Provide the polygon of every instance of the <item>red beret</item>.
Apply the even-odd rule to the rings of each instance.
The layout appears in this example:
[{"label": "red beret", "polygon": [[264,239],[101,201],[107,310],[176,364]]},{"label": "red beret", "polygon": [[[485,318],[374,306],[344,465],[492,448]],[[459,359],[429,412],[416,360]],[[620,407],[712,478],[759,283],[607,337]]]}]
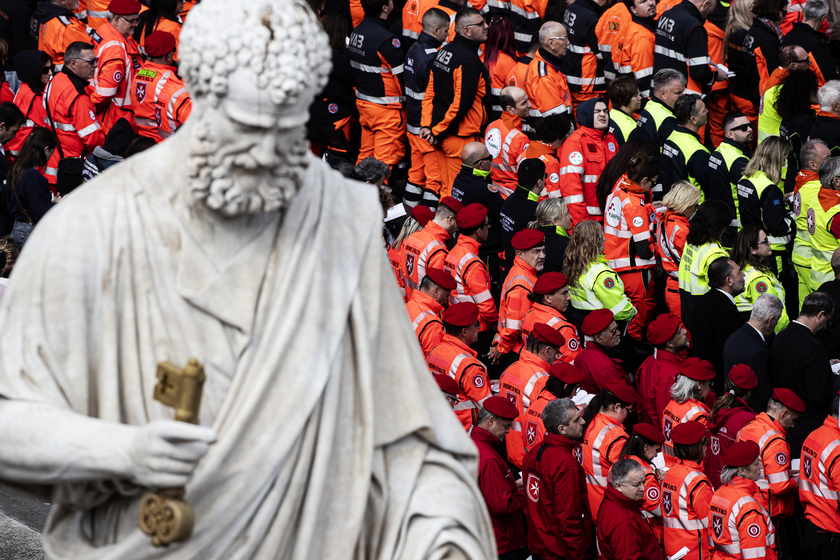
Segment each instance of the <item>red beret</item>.
[{"label": "red beret", "polygon": [[446,393],[454,395],[459,395],[459,388],[457,383],[450,377],[446,375],[437,374],[433,374],[433,375],[441,390]]},{"label": "red beret", "polygon": [[732,467],[745,467],[751,464],[758,456],[760,452],[759,446],[756,441],[748,440],[750,441],[739,440],[731,445],[721,453],[721,457],[725,465]]},{"label": "red beret", "polygon": [[479,314],[478,306],[472,302],[464,302],[449,306],[443,313],[443,321],[448,324],[463,327],[468,327],[472,325],[478,320]]},{"label": "red beret", "polygon": [[450,196],[446,196],[440,200],[439,204],[441,204],[452,210],[456,214],[462,210],[463,204],[455,198]]},{"label": "red beret", "polygon": [[138,14],[141,9],[141,5],[139,1],[135,0],[112,0],[108,6],[108,11],[115,15],[129,15]]},{"label": "red beret", "polygon": [[614,315],[610,310],[602,308],[589,313],[584,320],[581,326],[581,330],[584,335],[593,336],[605,330],[611,323],[614,319]]},{"label": "red beret", "polygon": [[545,236],[543,232],[532,229],[525,229],[518,232],[512,237],[511,244],[515,250],[527,250],[535,247],[544,245]]},{"label": "red beret", "polygon": [[532,332],[539,341],[560,348],[565,344],[565,337],[557,330],[543,323],[537,323],[532,330]]},{"label": "red beret", "polygon": [[518,409],[507,399],[508,398],[497,396],[487,398],[484,402],[484,406],[489,412],[498,417],[512,420],[518,418]]},{"label": "red beret", "polygon": [[411,215],[419,222],[421,226],[425,226],[434,216],[434,212],[428,206],[420,205],[416,205],[411,211]]},{"label": "red beret", "polygon": [[702,423],[695,421],[689,421],[676,425],[671,431],[671,438],[674,443],[682,445],[694,445],[702,440],[706,433],[706,428]]},{"label": "red beret", "polygon": [[145,50],[148,56],[155,58],[165,56],[176,50],[176,41],[174,36],[167,32],[158,30],[147,36],[145,40]]},{"label": "red beret", "polygon": [[666,343],[676,334],[680,327],[680,322],[678,318],[671,314],[661,314],[648,326],[647,333],[648,341],[655,346],[659,346]]},{"label": "red beret", "polygon": [[633,433],[643,437],[656,444],[663,444],[665,440],[661,430],[652,424],[644,423],[636,423],[633,428]]},{"label": "red beret", "polygon": [[583,380],[584,376],[583,370],[576,366],[565,362],[556,362],[550,366],[549,373],[560,380],[569,385],[574,385],[578,384]]},{"label": "red beret", "polygon": [[458,228],[467,229],[471,229],[476,228],[482,225],[487,215],[487,208],[483,205],[479,203],[471,203],[456,213],[456,223]]},{"label": "red beret", "polygon": [[709,381],[714,379],[716,374],[711,364],[707,361],[695,357],[690,357],[681,363],[678,371],[684,376],[697,381]]},{"label": "red beret", "polygon": [[541,275],[537,280],[532,291],[537,294],[550,294],[567,285],[567,278],[563,273],[553,272],[548,272]]},{"label": "red beret", "polygon": [[638,396],[633,388],[623,381],[619,380],[612,380],[605,384],[604,389],[609,391],[619,399],[623,403],[627,405],[635,405],[639,400]]},{"label": "red beret", "polygon": [[426,274],[430,279],[430,280],[442,288],[448,290],[454,290],[457,286],[455,279],[447,272],[442,269],[430,268],[426,268]]},{"label": "red beret", "polygon": [[806,406],[804,402],[791,390],[783,388],[776,388],[772,394],[772,398],[780,403],[792,411],[800,413],[805,412]]},{"label": "red beret", "polygon": [[750,367],[744,364],[737,364],[731,368],[728,375],[730,382],[738,388],[746,390],[755,388],[758,384],[758,380],[756,375]]}]

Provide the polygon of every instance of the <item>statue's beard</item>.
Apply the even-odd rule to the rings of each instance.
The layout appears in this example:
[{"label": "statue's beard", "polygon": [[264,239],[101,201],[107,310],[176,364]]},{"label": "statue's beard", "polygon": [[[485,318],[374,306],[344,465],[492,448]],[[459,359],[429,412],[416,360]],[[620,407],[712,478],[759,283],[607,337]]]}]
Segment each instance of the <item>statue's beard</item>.
[{"label": "statue's beard", "polygon": [[[187,164],[189,172],[189,185],[191,194],[211,209],[227,217],[275,212],[284,209],[302,185],[307,167],[305,127],[300,127],[280,133],[286,138],[278,142],[277,163],[271,167],[266,167],[258,163],[245,151],[217,156],[218,145],[207,123],[197,123],[194,132],[195,137]],[[234,173],[235,169],[254,175],[259,175],[260,179],[255,187],[245,186],[236,181]]]}]

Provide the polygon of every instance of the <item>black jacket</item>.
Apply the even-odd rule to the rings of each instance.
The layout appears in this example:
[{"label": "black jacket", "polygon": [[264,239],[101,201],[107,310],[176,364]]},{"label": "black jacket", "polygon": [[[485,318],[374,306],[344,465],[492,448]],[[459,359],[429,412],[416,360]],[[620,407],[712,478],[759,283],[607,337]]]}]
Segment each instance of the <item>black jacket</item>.
[{"label": "black jacket", "polygon": [[782,119],[780,126],[780,137],[788,141],[791,147],[787,160],[787,174],[784,181],[784,190],[786,193],[793,192],[795,184],[795,178],[801,168],[798,157],[803,144],[807,142],[814,124],[814,115],[811,110],[806,113],[802,113]]},{"label": "black jacket", "polygon": [[822,343],[826,350],[830,359],[840,359],[840,280],[834,279],[823,284],[819,287],[818,291],[829,295],[835,303],[834,314],[832,319],[824,330],[819,333],[816,338]]},{"label": "black jacket", "polygon": [[795,22],[791,30],[783,37],[782,46],[799,45],[806,51],[812,55],[818,66],[826,81],[840,79],[837,64],[828,46],[822,37],[821,33],[803,22]]},{"label": "black jacket", "polygon": [[724,371],[728,373],[734,365],[744,364],[750,367],[755,373],[758,379],[758,384],[751,397],[746,401],[753,410],[760,411],[765,410],[774,388],[770,358],[770,348],[755,328],[748,324],[744,324],[741,328],[735,331],[727,340],[724,346],[723,353]]},{"label": "black jacket", "polygon": [[654,75],[659,71],[666,68],[674,69],[691,78],[701,89],[702,94],[708,94],[715,80],[715,73],[707,63],[687,65],[686,60],[679,60],[660,51],[672,51],[683,57],[700,61],[702,59],[710,60],[708,48],[708,35],[704,26],[705,20],[696,6],[688,0],[684,1],[663,13],[658,20],[655,39],[657,50],[654,54]]},{"label": "black jacket", "polygon": [[[14,193],[7,193],[6,201],[9,212],[16,221],[37,224],[46,213],[52,208],[51,195],[48,181],[37,169],[31,168],[24,174],[19,183],[15,188]],[[6,189],[10,188],[7,184]]]},{"label": "black jacket", "polygon": [[650,98],[640,115],[637,126],[630,134],[630,138],[641,138],[646,140],[658,148],[654,156],[658,164],[661,160],[660,156],[664,143],[676,127],[676,120],[672,115],[666,118],[658,129],[654,120],[649,111],[648,106],[653,103],[659,104],[670,113],[672,114],[671,109],[654,95]]},{"label": "black jacket", "polygon": [[822,139],[831,150],[831,156],[835,157],[840,156],[840,120],[836,117],[818,113],[813,126],[810,132],[810,139]]},{"label": "black jacket", "polygon": [[20,0],[0,0],[0,11],[3,15],[0,19],[0,37],[7,42],[9,49],[3,71],[14,71],[13,61],[16,55],[24,50],[37,48],[37,41],[30,32],[30,22],[32,15],[27,3]]},{"label": "black jacket", "polygon": [[535,220],[535,215],[538,204],[537,197],[527,189],[517,186],[513,193],[503,202],[500,214],[502,234],[502,240],[504,245],[505,257],[509,269],[513,263],[515,252],[511,245],[512,237],[518,232],[527,228],[529,222]]},{"label": "black jacket", "polygon": [[500,252],[503,248],[500,220],[500,212],[504,200],[496,187],[489,182],[489,177],[485,178],[474,175],[472,167],[463,165],[459,173],[454,180],[452,190],[452,196],[461,202],[465,206],[474,203],[480,203],[487,208],[490,227],[487,240],[481,245],[479,256],[483,257]]},{"label": "black jacket", "polygon": [[558,227],[554,226],[542,226],[538,229],[545,234],[546,257],[542,273],[551,272],[562,272],[565,253],[569,243],[569,234]]},{"label": "black jacket", "polygon": [[[596,34],[596,28],[600,18],[605,9],[597,4],[592,0],[577,0],[573,3],[568,5],[563,18],[564,25],[567,30],[569,44],[566,54],[562,57],[561,66],[561,72],[566,76],[570,92],[582,92],[582,84],[578,81],[580,78],[597,80],[592,91],[605,91],[606,87],[603,73],[604,63],[601,57]],[[582,63],[584,56],[584,50],[588,47],[593,55],[598,55],[595,73],[584,74]]]},{"label": "black jacket", "polygon": [[422,102],[429,79],[430,67],[436,56],[441,43],[429,34],[421,32],[417,40],[408,51],[405,62],[405,70],[404,74],[406,99],[405,103],[408,132],[417,135],[419,131],[422,111]]},{"label": "black jacket", "polygon": [[771,356],[776,387],[787,388],[793,391],[802,399],[806,406],[806,411],[799,416],[793,428],[788,430],[787,437],[793,458],[798,458],[801,452],[801,448],[807,435],[820,426],[829,412],[831,401],[836,391],[836,377],[830,367],[828,354],[825,349],[814,336],[808,327],[793,321],[777,335],[771,348]]},{"label": "black jacket", "polygon": [[710,362],[716,371],[715,392],[720,395],[723,389],[724,369],[723,353],[726,342],[730,336],[744,325],[744,321],[738,311],[736,306],[727,296],[718,289],[714,288],[699,298],[693,310],[691,333],[695,356]]},{"label": "black jacket", "polygon": [[755,106],[759,105],[760,98],[759,93],[759,83],[760,79],[757,60],[758,51],[765,61],[768,75],[772,73],[778,66],[778,60],[781,47],[778,34],[754,16],[752,25],[744,37],[744,41],[741,46],[746,72],[743,80],[738,79],[737,74],[734,80],[730,80],[730,91],[743,98],[752,101]]}]

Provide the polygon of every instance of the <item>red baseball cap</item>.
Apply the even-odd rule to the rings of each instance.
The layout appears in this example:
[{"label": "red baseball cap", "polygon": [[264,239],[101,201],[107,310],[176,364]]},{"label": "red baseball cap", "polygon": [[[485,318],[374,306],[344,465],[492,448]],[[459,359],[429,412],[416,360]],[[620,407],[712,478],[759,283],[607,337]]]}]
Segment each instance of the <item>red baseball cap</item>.
[{"label": "red baseball cap", "polygon": [[680,322],[678,318],[671,314],[662,314],[649,324],[647,331],[647,337],[649,342],[655,346],[659,346],[669,341],[677,332],[680,327]]},{"label": "red baseball cap", "polygon": [[537,280],[533,288],[533,292],[540,295],[553,293],[563,287],[567,285],[567,278],[563,273],[553,272],[548,272],[541,275]]},{"label": "red baseball cap", "polygon": [[684,376],[697,381],[709,381],[714,379],[716,374],[715,371],[710,362],[694,357],[688,358],[679,365],[679,372]]},{"label": "red baseball cap", "polygon": [[457,396],[459,392],[459,388],[457,383],[453,379],[448,376],[439,374],[433,374],[433,375],[441,390],[445,393],[451,394]]},{"label": "red baseball cap", "polygon": [[507,399],[508,398],[497,396],[487,398],[484,402],[484,406],[489,412],[498,417],[512,420],[517,418],[519,414],[517,408]]},{"label": "red baseball cap", "polygon": [[619,380],[612,380],[605,384],[604,389],[609,391],[619,399],[623,403],[627,405],[633,405],[638,403],[639,399],[637,394],[633,388],[623,381]]},{"label": "red baseball cap", "polygon": [[758,380],[756,375],[750,367],[744,364],[737,364],[731,368],[728,375],[730,382],[738,388],[746,390],[755,388],[758,384]]},{"label": "red baseball cap", "polygon": [[754,441],[739,440],[731,445],[721,453],[721,457],[725,465],[732,467],[744,467],[750,465],[758,456],[760,452],[759,445]]},{"label": "red baseball cap", "polygon": [[471,326],[478,320],[479,314],[478,306],[472,302],[463,302],[449,306],[443,313],[443,321],[448,324],[456,326],[465,327]]},{"label": "red baseball cap", "polygon": [[420,205],[416,205],[411,211],[412,217],[419,222],[421,226],[425,226],[434,216],[434,212],[428,206]]},{"label": "red baseball cap", "polygon": [[527,250],[535,247],[544,245],[545,236],[543,232],[532,229],[525,229],[518,232],[512,237],[511,244],[515,250]]},{"label": "red baseball cap", "polygon": [[674,427],[671,432],[671,438],[673,442],[682,445],[692,445],[701,441],[706,433],[706,428],[702,423],[695,421],[690,421],[681,423]]},{"label": "red baseball cap", "polygon": [[792,390],[784,388],[778,388],[773,391],[772,396],[773,399],[779,402],[791,411],[800,413],[805,412],[806,406],[802,399],[795,394]]},{"label": "red baseball cap", "polygon": [[534,325],[532,332],[538,340],[546,344],[548,344],[558,348],[562,347],[565,343],[565,337],[560,332],[544,323],[538,323]]},{"label": "red baseball cap", "polygon": [[142,6],[138,0],[112,0],[108,6],[108,11],[115,15],[128,15],[139,14]]},{"label": "red baseball cap", "polygon": [[426,274],[430,279],[430,280],[442,288],[448,290],[454,290],[457,286],[455,279],[447,272],[442,269],[430,268],[426,268]]},{"label": "red baseball cap", "polygon": [[589,313],[584,320],[581,326],[581,330],[584,335],[593,336],[605,330],[611,323],[614,319],[614,315],[610,310],[602,308]]},{"label": "red baseball cap", "polygon": [[487,215],[487,208],[483,205],[479,203],[472,203],[463,207],[456,215],[456,223],[459,229],[471,229],[476,228],[482,225]]},{"label": "red baseball cap", "polygon": [[439,204],[441,204],[452,210],[456,214],[462,210],[463,204],[455,198],[450,196],[446,196],[440,200]]},{"label": "red baseball cap", "polygon": [[174,36],[168,32],[157,30],[146,37],[144,47],[148,56],[156,58],[165,56],[175,51],[176,47],[176,41]]},{"label": "red baseball cap", "polygon": [[583,370],[576,366],[565,362],[556,362],[550,366],[549,371],[550,375],[560,380],[569,385],[574,385],[578,384],[583,380],[584,376]]},{"label": "red baseball cap", "polygon": [[636,423],[633,428],[633,433],[646,439],[656,444],[663,444],[665,440],[663,435],[660,429],[653,425],[648,423]]}]

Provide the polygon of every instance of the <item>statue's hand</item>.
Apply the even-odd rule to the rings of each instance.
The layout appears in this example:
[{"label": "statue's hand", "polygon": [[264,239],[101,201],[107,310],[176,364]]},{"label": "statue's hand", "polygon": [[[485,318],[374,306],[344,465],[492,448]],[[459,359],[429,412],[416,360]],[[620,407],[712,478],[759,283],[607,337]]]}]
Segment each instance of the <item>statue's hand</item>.
[{"label": "statue's hand", "polygon": [[163,488],[183,486],[191,476],[199,461],[208,451],[211,444],[215,443],[217,437],[214,429],[176,421],[163,420],[154,422],[138,428],[129,444],[130,471],[133,482],[143,487],[156,488]]}]

